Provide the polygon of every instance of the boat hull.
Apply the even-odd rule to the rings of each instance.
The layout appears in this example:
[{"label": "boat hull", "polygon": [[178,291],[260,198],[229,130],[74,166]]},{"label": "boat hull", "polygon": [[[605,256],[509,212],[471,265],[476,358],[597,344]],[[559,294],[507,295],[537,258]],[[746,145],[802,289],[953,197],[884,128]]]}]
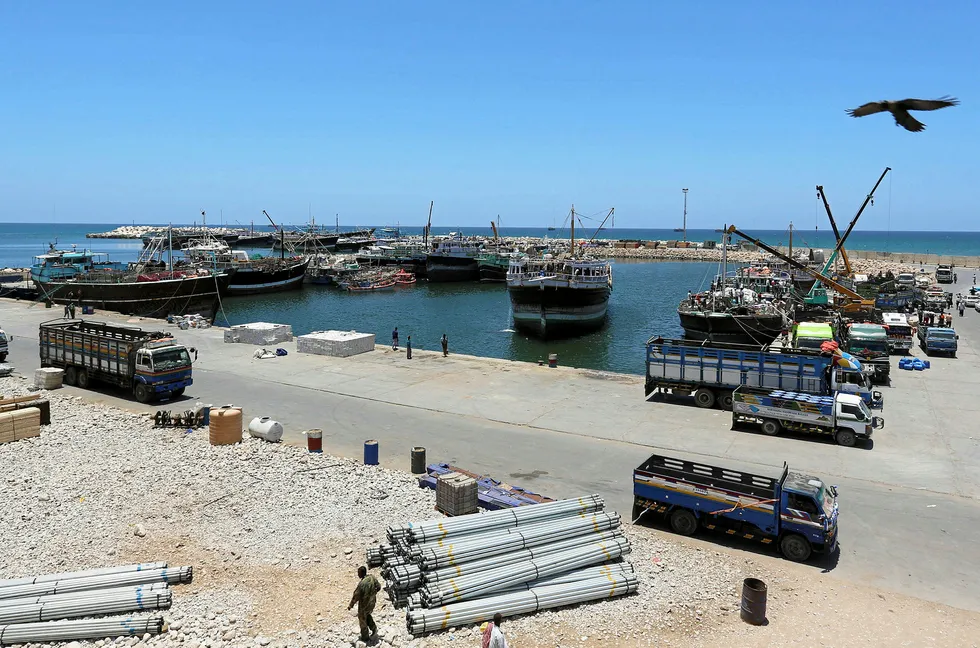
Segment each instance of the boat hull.
[{"label": "boat hull", "polygon": [[301,288],[305,277],[309,260],[304,260],[284,267],[268,268],[259,266],[239,268],[234,274],[224,294],[232,296],[268,293]]},{"label": "boat hull", "polygon": [[496,282],[494,283],[506,282],[508,268],[506,264],[502,266],[497,264],[483,263],[478,264],[479,280],[482,282]]},{"label": "boat hull", "polygon": [[78,304],[130,315],[163,318],[169,315],[199,314],[212,319],[219,308],[219,294],[227,289],[235,272],[229,272],[205,277],[190,277],[140,282],[87,282],[83,281],[51,282],[36,281],[42,299],[48,299],[57,304],[66,304],[70,300]]},{"label": "boat hull", "polygon": [[581,288],[538,286],[510,286],[508,290],[511,302],[515,329],[544,338],[557,338],[578,335],[596,330],[604,326],[607,316],[610,291],[608,286]]},{"label": "boat hull", "polygon": [[689,311],[679,310],[678,315],[686,337],[690,339],[749,344],[769,344],[781,334],[784,324],[782,317],[774,314],[754,315],[755,314],[744,315],[699,311]]},{"label": "boat hull", "polygon": [[475,281],[479,279],[479,267],[476,259],[463,257],[439,256],[431,255],[426,259],[426,278],[432,283],[445,282]]}]

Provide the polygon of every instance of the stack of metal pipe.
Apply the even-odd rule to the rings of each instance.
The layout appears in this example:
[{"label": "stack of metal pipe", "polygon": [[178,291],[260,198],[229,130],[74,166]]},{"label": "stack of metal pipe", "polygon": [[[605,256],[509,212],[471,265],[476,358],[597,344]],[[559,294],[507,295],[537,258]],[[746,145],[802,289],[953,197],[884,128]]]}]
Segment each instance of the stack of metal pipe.
[{"label": "stack of metal pipe", "polygon": [[622,533],[619,514],[605,512],[602,497],[590,496],[454,518],[440,518],[388,528],[388,544],[368,549],[368,564],[376,565],[380,561],[388,595],[396,606],[407,606],[407,624],[410,631],[418,634],[488,619],[498,612],[506,616],[632,593],[639,587],[633,568],[621,558],[630,552],[630,544]]},{"label": "stack of metal pipe", "polygon": [[[120,613],[168,609],[172,602],[171,584],[188,583],[193,579],[193,567],[168,568],[166,563],[156,562],[12,579],[0,580],[0,646],[21,643],[63,641],[161,633],[164,626],[162,617],[138,618],[126,616],[103,617]],[[88,616],[97,616],[105,618],[67,621]]]}]

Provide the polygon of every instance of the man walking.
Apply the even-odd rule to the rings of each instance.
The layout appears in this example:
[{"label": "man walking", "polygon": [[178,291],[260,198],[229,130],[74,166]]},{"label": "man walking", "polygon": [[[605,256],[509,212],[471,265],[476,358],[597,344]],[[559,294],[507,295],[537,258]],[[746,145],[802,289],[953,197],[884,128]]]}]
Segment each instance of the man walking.
[{"label": "man walking", "polygon": [[63,316],[65,319],[74,318],[71,312],[73,303],[74,296],[74,292],[69,292],[64,307],[64,312]]},{"label": "man walking", "polygon": [[377,635],[377,627],[373,619],[372,614],[376,604],[376,595],[381,589],[381,585],[373,575],[368,575],[366,566],[359,566],[357,573],[360,580],[354,592],[348,608],[349,611],[356,603],[358,607],[357,614],[360,630],[361,641],[367,642],[373,637]]},{"label": "man walking", "polygon": [[500,613],[496,613],[493,618],[493,624],[490,637],[489,648],[507,648],[507,644],[506,639],[501,630],[502,616]]},{"label": "man walking", "polygon": [[392,333],[392,350],[396,351],[398,350],[399,340],[398,328],[396,326]]},{"label": "man walking", "polygon": [[448,356],[448,336],[444,333],[441,339],[441,344],[444,358]]}]

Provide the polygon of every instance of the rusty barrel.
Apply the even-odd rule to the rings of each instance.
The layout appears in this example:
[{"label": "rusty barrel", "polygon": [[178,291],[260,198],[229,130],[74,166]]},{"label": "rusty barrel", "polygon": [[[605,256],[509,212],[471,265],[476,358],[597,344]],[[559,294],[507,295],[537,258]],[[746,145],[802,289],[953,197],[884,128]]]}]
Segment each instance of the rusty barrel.
[{"label": "rusty barrel", "polygon": [[308,452],[313,453],[322,453],[322,429],[311,429],[306,432]]},{"label": "rusty barrel", "polygon": [[763,625],[766,621],[767,593],[767,585],[762,581],[755,578],[745,578],[743,584],[741,602],[740,616],[743,621],[753,625]]}]

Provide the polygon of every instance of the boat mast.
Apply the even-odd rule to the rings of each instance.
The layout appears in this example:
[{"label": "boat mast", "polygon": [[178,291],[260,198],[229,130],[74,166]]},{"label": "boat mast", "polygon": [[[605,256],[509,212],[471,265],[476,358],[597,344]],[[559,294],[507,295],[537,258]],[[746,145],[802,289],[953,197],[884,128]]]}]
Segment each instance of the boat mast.
[{"label": "boat mast", "polygon": [[575,216],[574,205],[572,205],[571,210],[571,257],[574,257],[575,253]]},{"label": "boat mast", "polygon": [[727,276],[727,249],[729,237],[727,230],[727,223],[724,227],[722,242],[722,269],[721,286],[723,297],[725,294],[725,283]]},{"label": "boat mast", "polygon": [[790,220],[789,229],[789,243],[788,254],[792,259],[793,253],[793,224]]},{"label": "boat mast", "polygon": [[430,201],[430,205],[427,224],[424,231],[424,244],[427,248],[429,231],[431,227],[431,218],[434,204],[434,200]]},{"label": "boat mast", "polygon": [[172,250],[172,222],[168,228],[168,271],[172,273],[173,269]]}]

